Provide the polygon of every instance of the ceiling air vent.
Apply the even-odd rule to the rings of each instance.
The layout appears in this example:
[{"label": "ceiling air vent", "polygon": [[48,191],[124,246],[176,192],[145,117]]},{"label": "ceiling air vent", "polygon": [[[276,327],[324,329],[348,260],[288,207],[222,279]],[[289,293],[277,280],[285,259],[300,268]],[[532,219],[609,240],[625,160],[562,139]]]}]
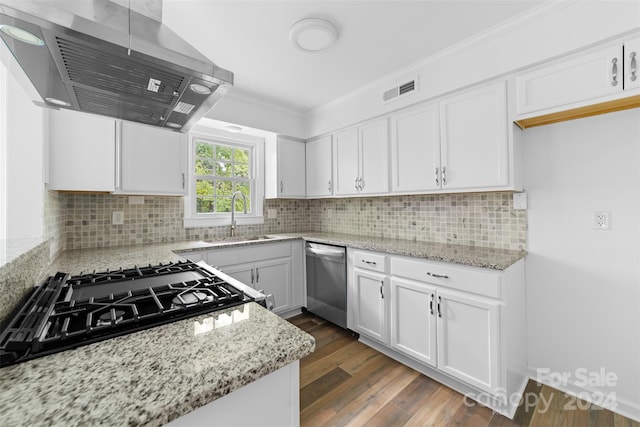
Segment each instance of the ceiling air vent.
[{"label": "ceiling air vent", "polygon": [[417,78],[407,82],[388,90],[383,93],[383,102],[388,102],[397,98],[403,95],[409,94],[415,92],[417,89]]}]

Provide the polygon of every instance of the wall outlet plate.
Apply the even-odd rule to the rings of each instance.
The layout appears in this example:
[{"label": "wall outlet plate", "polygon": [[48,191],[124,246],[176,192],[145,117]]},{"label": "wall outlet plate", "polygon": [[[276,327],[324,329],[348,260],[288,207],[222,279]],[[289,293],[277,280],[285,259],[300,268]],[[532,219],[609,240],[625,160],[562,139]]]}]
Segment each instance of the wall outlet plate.
[{"label": "wall outlet plate", "polygon": [[516,210],[526,210],[528,207],[528,200],[527,193],[521,192],[523,193],[513,193],[513,209]]},{"label": "wall outlet plate", "polygon": [[123,225],[124,221],[124,212],[122,211],[113,211],[112,214],[112,225]]},{"label": "wall outlet plate", "polygon": [[607,212],[594,212],[593,217],[593,229],[598,230],[609,230],[610,226],[610,214]]},{"label": "wall outlet plate", "polygon": [[269,208],[267,212],[267,219],[276,219],[277,217],[277,209],[271,208]]}]

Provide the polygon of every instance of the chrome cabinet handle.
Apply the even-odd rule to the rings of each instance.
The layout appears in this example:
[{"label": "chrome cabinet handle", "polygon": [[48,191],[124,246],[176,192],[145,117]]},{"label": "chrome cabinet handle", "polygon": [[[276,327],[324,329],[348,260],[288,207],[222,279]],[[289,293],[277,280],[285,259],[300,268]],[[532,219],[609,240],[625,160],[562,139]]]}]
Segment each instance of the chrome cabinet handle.
[{"label": "chrome cabinet handle", "polygon": [[434,294],[431,294],[430,297],[430,314],[433,315],[434,315],[433,305],[434,299]]},{"label": "chrome cabinet handle", "polygon": [[447,185],[446,172],[446,166],[443,166],[442,169],[442,186]]},{"label": "chrome cabinet handle", "polygon": [[280,193],[283,193],[283,180],[281,180],[280,185]]},{"label": "chrome cabinet handle", "polygon": [[429,272],[427,272],[427,276],[428,275],[435,278],[440,278],[447,279],[450,277],[446,275],[441,275]]},{"label": "chrome cabinet handle", "polygon": [[259,281],[259,268],[256,267],[256,283],[260,282]]},{"label": "chrome cabinet handle", "polygon": [[251,284],[254,284],[254,271],[252,267],[251,272]]},{"label": "chrome cabinet handle", "polygon": [[438,300],[437,309],[438,313],[438,317],[442,318],[441,307],[441,298],[439,295]]},{"label": "chrome cabinet handle", "polygon": [[436,167],[435,170],[435,182],[436,186],[439,186],[439,167]]},{"label": "chrome cabinet handle", "polygon": [[182,173],[182,187],[184,190],[185,186],[185,173]]},{"label": "chrome cabinet handle", "polygon": [[362,262],[367,264],[370,265],[377,265],[377,263],[372,261],[368,261],[363,259]]},{"label": "chrome cabinet handle", "polygon": [[355,182],[355,186],[356,190],[360,191],[359,190],[359,188],[358,183],[359,179],[360,178],[356,177]]},{"label": "chrome cabinet handle", "polygon": [[630,55],[630,80],[633,81],[637,80],[637,65],[636,56],[637,56],[636,52],[631,52]]},{"label": "chrome cabinet handle", "polygon": [[381,298],[384,299],[383,289],[384,281],[381,281],[380,290]]},{"label": "chrome cabinet handle", "polygon": [[328,191],[331,192],[332,192],[332,183],[330,179],[328,182]]},{"label": "chrome cabinet handle", "polygon": [[612,66],[611,70],[612,76],[612,80],[611,82],[612,86],[617,86],[618,82],[617,78],[618,72],[618,68],[617,64],[618,60],[617,58],[613,58],[612,61]]}]

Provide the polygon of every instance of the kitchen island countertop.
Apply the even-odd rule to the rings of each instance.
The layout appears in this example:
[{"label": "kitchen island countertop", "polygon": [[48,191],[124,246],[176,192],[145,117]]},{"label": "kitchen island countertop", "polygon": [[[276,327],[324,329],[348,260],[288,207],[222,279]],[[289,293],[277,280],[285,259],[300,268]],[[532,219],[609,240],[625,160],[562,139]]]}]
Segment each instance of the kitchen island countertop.
[{"label": "kitchen island countertop", "polygon": [[[313,337],[255,303],[243,305],[178,321],[0,369],[0,409],[3,424],[14,426],[55,425],[65,426],[96,425],[134,425],[157,426],[164,424],[298,360],[314,351],[316,342]],[[71,274],[117,267],[166,263],[183,259],[173,250],[197,247],[202,244],[197,242],[180,242],[170,244],[133,246],[72,251],[66,251],[48,268],[50,272],[63,271]]]}]

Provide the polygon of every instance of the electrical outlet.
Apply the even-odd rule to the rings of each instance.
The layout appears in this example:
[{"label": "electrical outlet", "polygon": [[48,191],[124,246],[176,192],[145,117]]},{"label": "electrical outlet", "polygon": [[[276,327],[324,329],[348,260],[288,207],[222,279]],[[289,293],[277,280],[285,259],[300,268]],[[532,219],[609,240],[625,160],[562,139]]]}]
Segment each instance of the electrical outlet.
[{"label": "electrical outlet", "polygon": [[113,211],[112,214],[112,225],[123,225],[124,221],[124,212],[122,211]]},{"label": "electrical outlet", "polygon": [[527,197],[527,193],[521,192],[523,193],[513,193],[513,209],[516,210],[526,210],[527,208],[528,202]]},{"label": "electrical outlet", "polygon": [[277,209],[271,208],[269,208],[268,211],[267,219],[276,219],[277,217]]},{"label": "electrical outlet", "polygon": [[608,212],[595,212],[593,215],[593,229],[600,230],[608,230],[610,227],[610,218]]}]

